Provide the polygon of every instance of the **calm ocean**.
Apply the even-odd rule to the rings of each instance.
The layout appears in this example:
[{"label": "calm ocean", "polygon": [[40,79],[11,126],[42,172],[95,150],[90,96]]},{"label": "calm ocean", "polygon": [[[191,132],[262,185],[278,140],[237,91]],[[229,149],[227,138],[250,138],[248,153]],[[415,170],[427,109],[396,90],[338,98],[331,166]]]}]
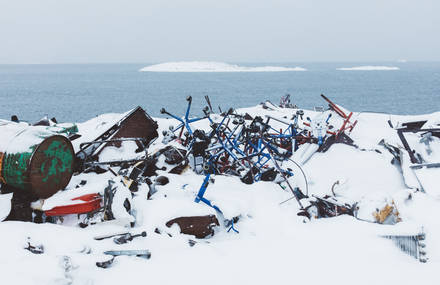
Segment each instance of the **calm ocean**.
[{"label": "calm ocean", "polygon": [[[159,111],[162,106],[176,114],[183,115],[186,104],[185,97],[192,94],[194,107],[191,114],[198,115],[205,104],[204,95],[209,95],[214,106],[220,105],[224,110],[230,107],[242,107],[254,105],[267,99],[277,104],[282,95],[290,93],[295,104],[302,108],[309,108],[326,105],[319,95],[323,93],[335,102],[352,111],[365,111],[388,112],[398,114],[420,114],[440,111],[440,62],[409,63],[349,63],[297,63],[293,64],[281,63],[275,64],[282,66],[300,66],[309,70],[302,72],[201,73],[163,73],[141,72],[137,70],[149,64],[88,64],[66,65],[0,65],[0,119],[9,119],[13,113],[23,120],[34,122],[46,114],[56,117],[59,122],[72,121],[83,121],[105,112],[124,112],[138,105],[143,106],[152,116],[160,116]],[[397,66],[401,70],[391,71],[341,71],[336,68],[353,66],[374,65]],[[271,64],[240,64],[248,66],[272,65]]]}]

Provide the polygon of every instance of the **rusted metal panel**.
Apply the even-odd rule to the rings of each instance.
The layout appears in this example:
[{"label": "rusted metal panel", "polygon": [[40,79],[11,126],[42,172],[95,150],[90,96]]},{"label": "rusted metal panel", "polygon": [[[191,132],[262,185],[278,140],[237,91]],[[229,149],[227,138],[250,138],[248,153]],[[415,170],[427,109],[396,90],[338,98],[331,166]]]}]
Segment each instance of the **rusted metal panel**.
[{"label": "rusted metal panel", "polygon": [[208,236],[214,236],[214,227],[220,225],[215,215],[207,215],[205,216],[199,216],[179,217],[171,220],[166,223],[166,227],[170,227],[174,224],[178,224],[182,233],[190,235],[194,235],[197,238],[204,238]]},{"label": "rusted metal panel", "polygon": [[[138,138],[143,139],[147,147],[152,140],[158,137],[157,129],[158,125],[142,108],[138,106],[107,130],[93,141],[97,142],[109,140],[115,140],[123,138]],[[101,151],[107,146],[120,146],[122,142],[110,142],[112,143],[94,144],[90,144],[76,153],[77,157],[82,160],[89,156],[98,156]]]},{"label": "rusted metal panel", "polygon": [[119,128],[112,137],[112,139],[123,138],[144,138],[147,144],[151,142],[152,140],[158,136],[157,129],[158,127],[156,122],[149,116],[146,113],[141,107],[137,107],[134,111],[129,114],[121,123]]}]

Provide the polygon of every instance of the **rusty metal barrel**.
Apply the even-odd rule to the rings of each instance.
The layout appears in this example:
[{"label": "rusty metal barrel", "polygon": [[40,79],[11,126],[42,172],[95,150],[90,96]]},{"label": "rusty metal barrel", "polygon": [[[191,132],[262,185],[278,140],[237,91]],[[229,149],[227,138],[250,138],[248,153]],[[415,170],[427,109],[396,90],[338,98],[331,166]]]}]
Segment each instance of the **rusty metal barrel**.
[{"label": "rusty metal barrel", "polygon": [[51,132],[49,128],[40,126],[37,127],[14,123],[6,123],[0,124],[0,181],[5,184],[26,191],[30,191],[39,198],[48,198],[58,191],[65,188],[69,182],[73,173],[74,159],[74,151],[71,142],[64,136]]}]

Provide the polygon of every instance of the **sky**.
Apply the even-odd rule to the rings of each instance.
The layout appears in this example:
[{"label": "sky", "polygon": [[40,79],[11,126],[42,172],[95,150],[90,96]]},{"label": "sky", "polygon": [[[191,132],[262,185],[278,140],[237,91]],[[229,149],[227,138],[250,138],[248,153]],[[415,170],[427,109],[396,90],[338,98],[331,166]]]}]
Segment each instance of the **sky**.
[{"label": "sky", "polygon": [[121,0],[0,0],[0,64],[53,63],[156,63],[170,61],[189,61],[194,60],[236,62],[295,62],[318,61],[391,61],[401,59],[412,61],[440,61],[440,1],[436,0],[293,0],[286,1],[276,0]]}]

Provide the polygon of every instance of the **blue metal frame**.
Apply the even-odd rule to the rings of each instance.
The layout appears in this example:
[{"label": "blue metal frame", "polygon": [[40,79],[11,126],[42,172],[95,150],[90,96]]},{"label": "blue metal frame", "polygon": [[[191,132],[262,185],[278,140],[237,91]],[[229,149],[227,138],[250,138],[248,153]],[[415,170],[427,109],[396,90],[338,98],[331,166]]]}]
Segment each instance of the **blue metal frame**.
[{"label": "blue metal frame", "polygon": [[198,118],[189,118],[189,115],[192,101],[192,97],[190,95],[187,99],[188,103],[187,109],[184,117],[182,118],[172,114],[168,112],[164,109],[162,107],[161,113],[164,113],[179,121],[181,123],[172,131],[174,132],[184,127],[188,131],[189,135],[193,134],[190,124],[191,123],[205,119],[206,119],[206,117]]}]

